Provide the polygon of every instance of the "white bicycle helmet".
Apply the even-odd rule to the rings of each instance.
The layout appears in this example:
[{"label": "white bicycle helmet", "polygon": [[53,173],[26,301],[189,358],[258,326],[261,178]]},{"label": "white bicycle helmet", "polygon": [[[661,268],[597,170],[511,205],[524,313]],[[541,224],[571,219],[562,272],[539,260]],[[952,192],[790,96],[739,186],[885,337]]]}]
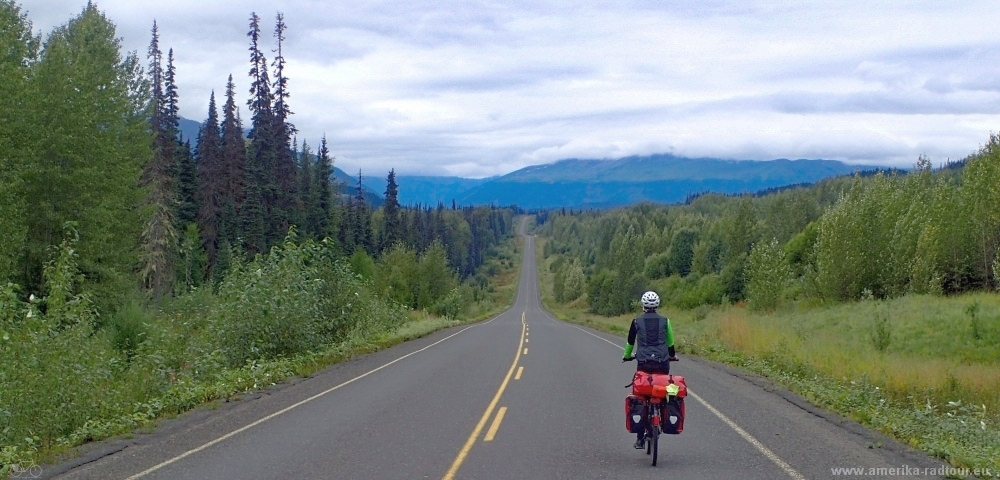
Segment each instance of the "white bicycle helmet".
[{"label": "white bicycle helmet", "polygon": [[642,306],[645,308],[657,308],[660,303],[660,298],[655,292],[651,291],[647,291],[642,295],[641,300]]}]

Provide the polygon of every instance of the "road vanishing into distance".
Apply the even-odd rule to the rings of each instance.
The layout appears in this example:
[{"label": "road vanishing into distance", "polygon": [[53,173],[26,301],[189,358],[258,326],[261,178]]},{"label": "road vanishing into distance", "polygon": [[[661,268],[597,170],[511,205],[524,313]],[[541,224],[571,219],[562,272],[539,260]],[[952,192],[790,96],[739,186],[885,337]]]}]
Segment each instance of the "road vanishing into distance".
[{"label": "road vanishing into distance", "polygon": [[[796,396],[761,379],[680,353],[672,373],[686,376],[689,388],[685,429],[681,435],[661,437],[658,467],[652,467],[646,452],[633,449],[634,435],[625,432],[623,405],[635,364],[621,362],[623,338],[556,320],[540,307],[535,261],[535,238],[526,236],[517,297],[510,310],[481,323],[451,328],[395,347],[340,363],[305,379],[299,379],[210,408],[201,408],[159,424],[152,432],[86,446],[82,454],[61,464],[43,466],[43,477],[65,479],[576,479],[786,479],[845,478],[833,474],[831,468],[906,468],[911,470],[940,467],[941,463],[823,410],[813,408]],[[846,478],[889,478],[861,474]]]}]

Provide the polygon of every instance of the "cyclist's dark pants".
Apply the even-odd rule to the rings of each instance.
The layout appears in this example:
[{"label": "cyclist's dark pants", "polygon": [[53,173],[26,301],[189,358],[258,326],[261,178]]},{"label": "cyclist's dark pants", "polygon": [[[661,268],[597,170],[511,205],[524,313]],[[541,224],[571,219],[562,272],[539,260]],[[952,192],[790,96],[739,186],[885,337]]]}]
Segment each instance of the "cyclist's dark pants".
[{"label": "cyclist's dark pants", "polygon": [[670,366],[669,361],[664,360],[662,361],[640,361],[637,365],[637,371],[641,371],[649,373],[669,374]]}]

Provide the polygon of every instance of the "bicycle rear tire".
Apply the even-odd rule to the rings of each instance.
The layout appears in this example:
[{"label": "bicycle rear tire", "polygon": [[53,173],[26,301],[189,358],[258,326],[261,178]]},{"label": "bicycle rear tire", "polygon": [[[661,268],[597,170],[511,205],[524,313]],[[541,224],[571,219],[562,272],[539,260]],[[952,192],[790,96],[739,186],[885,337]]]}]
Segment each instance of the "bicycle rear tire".
[{"label": "bicycle rear tire", "polygon": [[652,427],[652,436],[649,441],[651,450],[652,460],[652,466],[657,466],[658,448],[658,439],[660,435],[660,428],[658,425]]}]

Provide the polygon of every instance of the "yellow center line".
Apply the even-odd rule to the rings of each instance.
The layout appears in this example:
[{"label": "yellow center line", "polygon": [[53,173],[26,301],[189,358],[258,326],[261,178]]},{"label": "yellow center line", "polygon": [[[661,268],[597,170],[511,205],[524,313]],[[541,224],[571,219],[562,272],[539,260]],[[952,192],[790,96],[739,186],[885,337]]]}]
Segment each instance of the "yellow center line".
[{"label": "yellow center line", "polygon": [[488,442],[493,440],[505,414],[507,410],[507,407],[501,407],[498,412],[492,424],[484,438],[484,442]]},{"label": "yellow center line", "polygon": [[514,373],[515,368],[521,355],[521,348],[523,345],[525,337],[525,331],[527,326],[525,316],[525,311],[522,314],[522,331],[517,352],[514,360],[507,374],[489,405],[471,434],[468,438],[447,472],[441,480],[453,480],[458,470],[466,458],[489,418],[496,407],[505,389]]},{"label": "yellow center line", "polygon": [[515,376],[515,380],[519,380],[521,378],[523,371],[523,366],[521,366],[520,368],[519,366]]}]

